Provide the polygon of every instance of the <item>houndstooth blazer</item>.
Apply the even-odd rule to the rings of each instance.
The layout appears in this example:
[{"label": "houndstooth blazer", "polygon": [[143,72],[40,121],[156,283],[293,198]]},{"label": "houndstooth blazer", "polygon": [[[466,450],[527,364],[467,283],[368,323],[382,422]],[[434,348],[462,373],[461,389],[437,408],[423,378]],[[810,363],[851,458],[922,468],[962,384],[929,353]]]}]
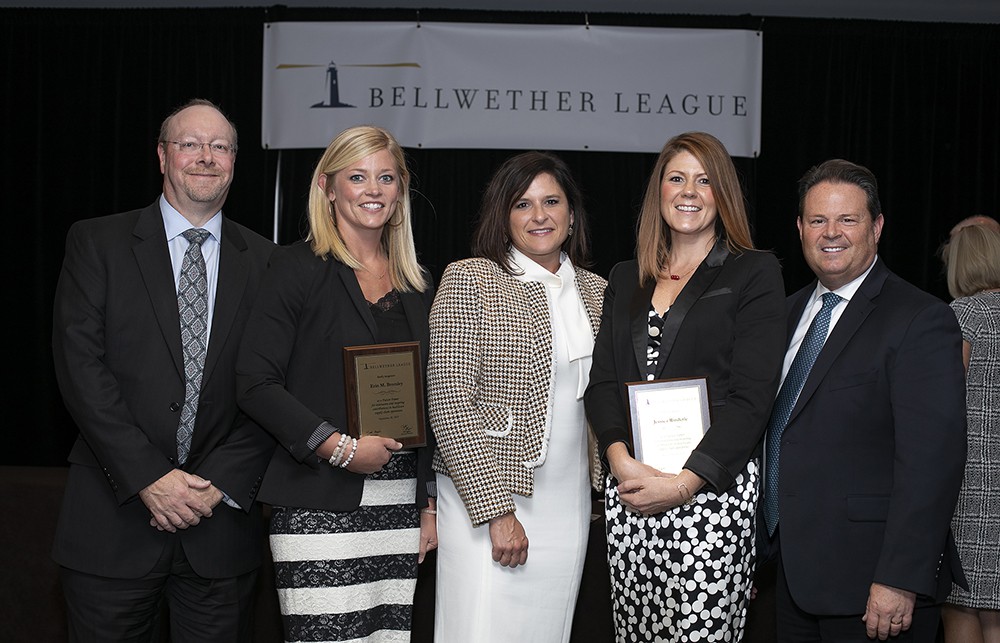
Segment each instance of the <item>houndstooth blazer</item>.
[{"label": "houndstooth blazer", "polygon": [[[445,271],[430,314],[430,351],[427,376],[429,417],[439,446],[434,458],[434,470],[450,476],[464,502],[472,522],[476,526],[515,509],[511,494],[533,495],[533,469],[545,461],[553,366],[552,337],[545,286],[537,282],[522,282],[502,270],[495,262],[478,257],[452,263]],[[576,284],[588,315],[594,336],[598,332],[606,280],[588,271],[576,268]],[[588,427],[591,482],[598,489],[602,476],[594,439]]]}]

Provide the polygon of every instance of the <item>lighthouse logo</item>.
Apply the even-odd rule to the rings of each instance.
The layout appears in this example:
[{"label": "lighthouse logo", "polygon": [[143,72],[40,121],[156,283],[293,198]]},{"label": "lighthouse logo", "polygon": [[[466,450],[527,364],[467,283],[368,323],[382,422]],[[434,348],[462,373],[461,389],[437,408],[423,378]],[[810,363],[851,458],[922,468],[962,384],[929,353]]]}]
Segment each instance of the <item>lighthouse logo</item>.
[{"label": "lighthouse logo", "polygon": [[[325,82],[323,100],[310,106],[312,108],[353,108],[357,106],[340,101],[340,81],[338,68],[357,68],[361,67],[374,68],[391,68],[406,67],[419,68],[420,64],[413,62],[407,62],[376,64],[343,64],[339,66],[332,60],[326,67]],[[279,64],[276,69],[296,69],[316,67],[323,67],[323,65],[313,64]]]}]

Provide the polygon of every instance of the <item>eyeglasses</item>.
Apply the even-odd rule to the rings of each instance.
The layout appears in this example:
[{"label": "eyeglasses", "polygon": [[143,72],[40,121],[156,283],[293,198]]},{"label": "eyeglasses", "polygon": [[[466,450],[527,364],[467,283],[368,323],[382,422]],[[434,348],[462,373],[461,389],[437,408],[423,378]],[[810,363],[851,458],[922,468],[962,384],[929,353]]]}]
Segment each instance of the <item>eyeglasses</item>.
[{"label": "eyeglasses", "polygon": [[161,143],[170,143],[177,146],[178,151],[182,154],[191,155],[201,153],[205,145],[208,146],[210,151],[213,155],[224,156],[229,156],[236,153],[236,146],[225,143],[204,143],[189,141],[161,141]]}]

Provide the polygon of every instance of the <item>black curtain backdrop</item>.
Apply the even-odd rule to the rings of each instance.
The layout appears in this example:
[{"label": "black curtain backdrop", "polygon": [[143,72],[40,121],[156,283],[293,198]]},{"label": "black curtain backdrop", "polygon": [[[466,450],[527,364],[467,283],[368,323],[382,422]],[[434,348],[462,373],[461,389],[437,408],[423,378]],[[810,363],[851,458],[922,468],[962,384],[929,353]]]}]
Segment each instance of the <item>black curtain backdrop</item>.
[{"label": "black curtain backdrop", "polygon": [[[161,182],[154,148],[160,123],[166,113],[193,96],[219,102],[240,128],[240,146],[235,183],[226,206],[226,215],[271,237],[278,161],[281,187],[279,240],[285,244],[302,236],[308,180],[320,150],[262,150],[260,140],[263,23],[282,20],[418,20],[417,12],[393,10],[294,10],[282,9],[0,10],[2,70],[0,185],[8,241],[3,263],[8,347],[5,434],[0,465],[62,465],[77,431],[62,405],[53,374],[50,347],[52,298],[62,259],[65,233],[73,221],[146,206],[159,195]],[[943,298],[947,297],[935,252],[955,221],[975,213],[996,215],[1000,207],[1000,131],[1000,26],[745,17],[733,18],[607,14],[589,14],[591,25],[759,29],[764,33],[763,128],[760,158],[735,160],[744,182],[758,247],[773,249],[783,262],[789,292],[812,278],[802,259],[794,222],[797,204],[795,181],[812,165],[834,156],[868,165],[879,178],[886,224],[879,253],[896,273]],[[423,261],[437,278],[448,262],[467,255],[469,234],[483,186],[496,165],[515,150],[410,150],[416,241]],[[635,217],[655,154],[569,152],[563,154],[583,187],[592,225],[595,270],[602,274],[633,253]],[[584,14],[423,11],[420,21],[583,24]],[[666,140],[655,117],[650,117],[650,137]],[[688,60],[663,60],[664,65],[692,65]]]}]

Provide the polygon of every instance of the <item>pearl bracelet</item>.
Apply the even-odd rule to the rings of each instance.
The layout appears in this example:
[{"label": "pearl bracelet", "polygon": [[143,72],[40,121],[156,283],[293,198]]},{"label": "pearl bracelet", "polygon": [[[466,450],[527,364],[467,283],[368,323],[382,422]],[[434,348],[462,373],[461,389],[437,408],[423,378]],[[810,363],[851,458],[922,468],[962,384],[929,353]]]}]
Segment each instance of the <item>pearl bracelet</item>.
[{"label": "pearl bracelet", "polygon": [[328,461],[331,466],[336,467],[339,465],[343,456],[344,446],[349,436],[346,433],[341,435],[341,437],[337,445],[334,449]]},{"label": "pearl bracelet", "polygon": [[352,445],[352,449],[350,454],[344,462],[340,464],[340,468],[346,469],[352,460],[357,450],[357,446],[358,440],[355,438],[351,438]]}]

